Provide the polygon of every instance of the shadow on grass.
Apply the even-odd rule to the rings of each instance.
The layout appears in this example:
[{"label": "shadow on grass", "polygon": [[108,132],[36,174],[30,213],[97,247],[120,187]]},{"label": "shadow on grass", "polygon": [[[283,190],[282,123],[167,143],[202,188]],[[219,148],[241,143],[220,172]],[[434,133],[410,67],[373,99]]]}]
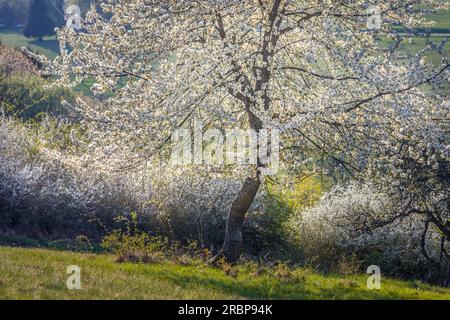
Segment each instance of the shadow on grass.
[{"label": "shadow on grass", "polygon": [[34,240],[26,237],[18,236],[10,236],[8,235],[0,234],[0,246],[12,247],[33,248],[44,248],[48,245],[47,241],[38,240]]},{"label": "shadow on grass", "polygon": [[405,299],[404,295],[395,292],[371,291],[351,282],[342,281],[342,283],[332,277],[324,276],[321,281],[326,282],[328,279],[334,283],[331,286],[326,284],[322,284],[312,279],[299,280],[294,282],[287,282],[274,278],[265,277],[257,278],[242,277],[237,279],[227,278],[219,279],[207,273],[203,275],[193,274],[189,275],[172,273],[170,270],[162,270],[156,273],[160,277],[165,280],[170,281],[176,285],[186,289],[192,289],[201,286],[215,289],[227,294],[241,297],[245,299],[281,299],[304,300],[324,299],[326,300],[347,299],[354,300],[366,299],[370,300],[379,299]]},{"label": "shadow on grass", "polygon": [[5,234],[0,234],[0,246],[10,247],[15,248],[26,248],[30,249],[34,248],[39,249],[45,249],[59,251],[65,251],[83,253],[93,253],[100,254],[104,252],[99,244],[90,245],[88,248],[75,240],[66,239],[54,240],[33,239],[22,236],[14,235],[13,236]]},{"label": "shadow on grass", "polygon": [[30,41],[29,44],[30,45],[37,47],[39,47],[53,52],[56,54],[60,53],[59,52],[59,43],[57,40],[53,39],[35,39],[37,40]]}]

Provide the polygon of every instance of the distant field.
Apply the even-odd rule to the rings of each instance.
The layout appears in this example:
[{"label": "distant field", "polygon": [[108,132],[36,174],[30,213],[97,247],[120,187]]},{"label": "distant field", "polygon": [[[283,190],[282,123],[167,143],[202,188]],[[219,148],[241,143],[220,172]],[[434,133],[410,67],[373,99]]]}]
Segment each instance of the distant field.
[{"label": "distant field", "polygon": [[[0,33],[0,41],[8,46],[21,48],[22,47],[29,47],[38,52],[50,58],[56,57],[59,51],[59,45],[55,37],[45,37],[43,41],[30,39],[25,37],[16,31],[4,31]],[[413,54],[426,47],[425,39],[421,38],[411,38],[409,39],[405,39],[401,46],[401,50],[406,53]],[[85,83],[78,86],[77,90],[85,93],[90,95],[89,88],[93,83],[93,81],[86,81]],[[432,54],[428,54],[427,57],[430,62],[436,63],[440,63],[440,56],[434,53]],[[435,44],[439,44],[445,37],[444,35],[435,35],[430,38]],[[450,57],[450,42],[445,45],[443,51],[445,57]],[[447,26],[450,22],[449,22],[445,21],[440,23],[440,26]],[[387,40],[381,40],[381,44],[388,44]],[[447,16],[450,21],[450,15]],[[450,26],[448,31],[450,35]]]},{"label": "distant field", "polygon": [[[8,46],[21,48],[22,47],[27,47],[52,59],[58,55],[59,51],[59,45],[55,37],[44,37],[43,41],[26,38],[22,35],[20,30],[10,30],[0,29],[0,41]],[[431,38],[434,43],[438,43],[447,36],[450,35],[450,11],[442,11],[426,18],[427,21],[433,21],[437,22],[431,27],[431,31],[435,34]],[[406,40],[402,43],[401,48],[404,52],[413,54],[424,48],[426,45],[424,40],[419,38],[411,38],[410,41]],[[94,83],[94,79],[89,79],[75,88],[75,92],[80,92],[86,95],[91,95],[89,88]],[[428,62],[429,61],[436,64],[440,62],[440,56],[434,53],[427,55]],[[450,42],[446,44],[443,50],[445,56],[450,58]],[[381,38],[380,43],[383,45],[389,43],[385,40]]]},{"label": "distant field", "polygon": [[25,47],[29,47],[35,51],[46,56],[50,58],[56,57],[59,51],[59,44],[55,36],[49,37],[44,37],[43,41],[31,39],[24,36],[17,30],[0,30],[0,41],[4,44],[11,47],[16,47],[20,48]]},{"label": "distant field", "polygon": [[[201,264],[194,266],[180,266],[169,263],[152,265],[134,264],[114,264],[112,256],[76,253],[38,249],[29,249],[0,247],[0,299],[441,299],[450,300],[450,289],[435,287],[414,281],[405,282],[383,278],[381,290],[368,290],[366,286],[367,275],[346,276],[317,274],[305,270],[304,274],[294,279],[285,279],[266,274],[257,275],[242,268],[236,278],[229,277],[221,270],[208,267]],[[81,268],[81,280],[82,290],[67,290],[66,285],[66,268],[74,264]]]},{"label": "distant field", "polygon": [[449,33],[450,35],[450,11],[448,10],[446,11],[441,11],[434,14],[426,18],[427,21],[434,21],[435,23],[431,28],[433,33]]},{"label": "distant field", "polygon": [[[400,49],[402,53],[409,54],[414,54],[426,48],[427,44],[424,38],[418,37],[411,37],[409,38],[405,38],[403,42],[400,45]],[[440,63],[443,56],[450,58],[450,42],[447,42],[443,48],[442,56],[434,51],[433,53],[428,52],[426,55],[426,59],[430,62],[436,64]],[[434,35],[429,38],[434,43],[437,47],[442,41],[446,37],[439,35]],[[380,44],[384,47],[389,45],[391,41],[389,41],[385,38],[380,40]]]},{"label": "distant field", "polygon": [[[43,41],[35,40],[24,37],[19,30],[0,30],[0,41],[9,46],[20,47],[28,46],[35,50],[51,58],[55,57],[59,51],[59,45],[55,37],[45,37]],[[450,35],[450,11],[441,11],[426,17],[426,21],[435,21],[434,25],[430,29],[433,34],[444,34],[441,36],[434,36],[433,41],[439,41],[445,36]],[[408,52],[416,52],[423,47],[423,40],[418,39],[411,44],[405,44],[404,47]],[[450,44],[445,49],[446,56],[450,57]],[[436,61],[436,57],[431,57],[432,61]]]},{"label": "distant field", "polygon": [[[58,43],[54,37],[45,37],[43,41],[29,39],[23,36],[19,30],[0,30],[0,40],[7,45],[18,47],[29,46],[47,56],[52,57],[56,56],[59,50],[59,47]],[[432,33],[446,34],[450,35],[450,10],[445,11],[441,11],[426,17],[426,22],[435,21],[434,25],[430,28]]]}]

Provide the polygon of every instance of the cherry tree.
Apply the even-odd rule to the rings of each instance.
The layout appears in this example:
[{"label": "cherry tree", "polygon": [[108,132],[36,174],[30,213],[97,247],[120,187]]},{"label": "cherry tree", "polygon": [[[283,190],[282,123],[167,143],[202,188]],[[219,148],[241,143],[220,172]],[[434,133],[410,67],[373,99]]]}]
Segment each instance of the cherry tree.
[{"label": "cherry tree", "polygon": [[[365,158],[380,142],[372,139],[383,125],[382,119],[391,122],[388,115],[408,106],[435,108],[442,99],[434,93],[434,89],[442,89],[449,75],[450,66],[445,57],[437,67],[422,57],[429,51],[441,52],[445,42],[433,44],[428,34],[422,34],[426,46],[418,54],[408,57],[399,50],[407,32],[423,22],[424,8],[442,8],[447,5],[435,0],[386,0],[366,1],[324,0],[320,1],[292,0],[180,0],[174,1],[142,0],[104,0],[100,8],[93,6],[83,21],[83,33],[64,28],[58,32],[61,49],[60,56],[48,64],[49,71],[59,76],[57,84],[75,85],[85,80],[94,78],[93,92],[107,97],[105,105],[100,107],[80,102],[80,106],[93,137],[90,147],[100,146],[102,162],[123,169],[137,166],[152,158],[169,143],[172,133],[178,128],[189,125],[194,118],[216,128],[277,129],[282,133],[285,166],[298,163],[304,152],[324,152],[344,169],[351,171],[366,166]],[[265,163],[258,158],[258,164],[240,167],[240,172],[245,173],[244,181],[229,210],[224,245],[218,256],[233,262],[239,258],[243,245],[243,224],[248,211],[263,182],[260,172]],[[394,27],[400,24],[403,28],[401,32]],[[394,129],[401,127],[402,123],[395,123]]]}]

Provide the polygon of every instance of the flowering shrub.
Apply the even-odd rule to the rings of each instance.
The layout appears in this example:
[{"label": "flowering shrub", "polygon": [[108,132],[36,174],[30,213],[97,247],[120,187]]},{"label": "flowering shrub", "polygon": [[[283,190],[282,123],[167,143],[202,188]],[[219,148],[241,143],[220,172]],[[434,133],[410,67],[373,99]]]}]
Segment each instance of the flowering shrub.
[{"label": "flowering shrub", "polygon": [[[424,227],[424,222],[420,215],[411,215],[385,225],[379,223],[399,212],[399,206],[395,201],[375,187],[369,184],[352,183],[346,187],[340,186],[336,187],[330,192],[324,195],[319,204],[304,211],[295,216],[291,221],[292,228],[296,230],[297,243],[303,250],[307,264],[327,270],[336,270],[345,258],[350,259],[354,255],[363,268],[373,264],[379,265],[384,273],[402,277],[413,278],[418,277],[436,280],[446,276],[445,269],[436,271],[427,259],[423,256],[421,245]],[[438,231],[434,229],[427,233],[427,248],[429,255],[438,261],[441,254],[441,239]]]},{"label": "flowering shrub", "polygon": [[[46,119],[38,127],[3,117],[0,122],[0,225],[3,232],[10,230],[35,238],[58,239],[75,239],[81,234],[98,243],[106,233],[105,247],[113,248],[122,260],[156,262],[166,258],[157,254],[145,254],[138,248],[141,243],[146,251],[155,238],[163,236],[172,242],[186,243],[191,239],[197,240],[200,248],[220,246],[228,207],[240,185],[238,181],[216,172],[200,172],[190,168],[165,168],[149,166],[129,171],[116,172],[103,168],[100,164],[86,161],[77,146],[83,135],[72,126]],[[445,270],[438,271],[422,253],[424,222],[422,214],[413,214],[392,220],[392,216],[397,216],[403,202],[393,198],[395,194],[386,192],[374,185],[353,183],[345,187],[339,185],[316,202],[323,189],[315,179],[308,179],[291,190],[269,187],[256,199],[246,223],[246,252],[257,255],[271,250],[272,257],[296,260],[296,253],[301,252],[305,264],[327,270],[341,270],[344,264],[348,270],[350,258],[352,266],[378,264],[384,272],[399,276],[434,279],[442,277]],[[436,261],[442,260],[441,237],[437,229],[431,227],[426,234],[426,249],[429,257]],[[138,238],[130,232],[130,221],[140,230]],[[61,140],[62,135],[66,137],[66,143],[54,144],[54,140]],[[281,252],[275,252],[283,249],[279,244],[290,245]],[[130,254],[135,248],[139,253]]]},{"label": "flowering shrub", "polygon": [[183,168],[148,167],[117,172],[103,167],[99,164],[88,161],[78,146],[84,138],[78,127],[47,119],[36,125],[24,124],[19,121],[1,117],[0,122],[0,225],[3,230],[11,229],[32,237],[59,238],[74,238],[80,234],[84,234],[96,240],[109,231],[119,228],[125,229],[131,212],[138,212],[138,224],[140,229],[158,234],[163,234],[174,240],[185,241],[196,238],[202,246],[220,246],[226,217],[226,208],[231,201],[239,185],[237,181],[218,174],[195,171]]},{"label": "flowering shrub", "polygon": [[8,48],[0,43],[0,77],[5,77],[9,76],[14,73],[27,74],[32,74],[38,76],[39,74],[37,67],[34,65],[30,59],[20,52],[14,49]]}]

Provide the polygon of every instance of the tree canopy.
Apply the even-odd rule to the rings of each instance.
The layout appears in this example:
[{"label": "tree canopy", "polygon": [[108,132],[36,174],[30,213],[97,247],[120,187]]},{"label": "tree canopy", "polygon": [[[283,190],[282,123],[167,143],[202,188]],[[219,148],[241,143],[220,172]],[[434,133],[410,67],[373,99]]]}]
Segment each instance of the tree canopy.
[{"label": "tree canopy", "polygon": [[[448,110],[448,98],[439,93],[448,83],[450,64],[444,56],[438,68],[423,59],[427,50],[439,53],[439,45],[429,46],[417,55],[405,57],[398,49],[405,36],[394,27],[401,23],[408,32],[420,23],[426,7],[443,8],[445,3],[432,0],[415,1],[381,0],[375,2],[379,18],[373,20],[373,13],[365,1],[290,1],[286,0],[166,1],[119,0],[103,2],[101,12],[94,10],[87,14],[84,26],[86,32],[78,33],[65,29],[59,31],[58,36],[64,49],[59,59],[49,64],[49,69],[60,76],[58,83],[72,85],[94,76],[96,82],[92,89],[95,93],[112,93],[105,108],[101,110],[82,104],[87,126],[96,134],[90,146],[98,160],[120,168],[135,166],[148,160],[169,141],[172,133],[181,126],[189,126],[194,118],[217,128],[249,128],[259,131],[264,128],[277,128],[283,135],[282,147],[285,170],[297,166],[311,154],[324,155],[349,174],[368,173],[369,168],[396,173],[395,154],[399,137],[412,141],[431,127],[442,133],[439,122],[433,121]],[[261,161],[255,166],[242,166],[237,169],[247,178],[230,209],[223,255],[233,262],[239,257],[243,243],[242,226],[246,213],[263,182],[259,173]],[[437,142],[431,149],[442,155],[447,151]],[[422,157],[425,151],[417,149],[413,157]],[[370,25],[369,21],[380,21],[378,25]],[[440,135],[428,135],[429,139]]]}]

